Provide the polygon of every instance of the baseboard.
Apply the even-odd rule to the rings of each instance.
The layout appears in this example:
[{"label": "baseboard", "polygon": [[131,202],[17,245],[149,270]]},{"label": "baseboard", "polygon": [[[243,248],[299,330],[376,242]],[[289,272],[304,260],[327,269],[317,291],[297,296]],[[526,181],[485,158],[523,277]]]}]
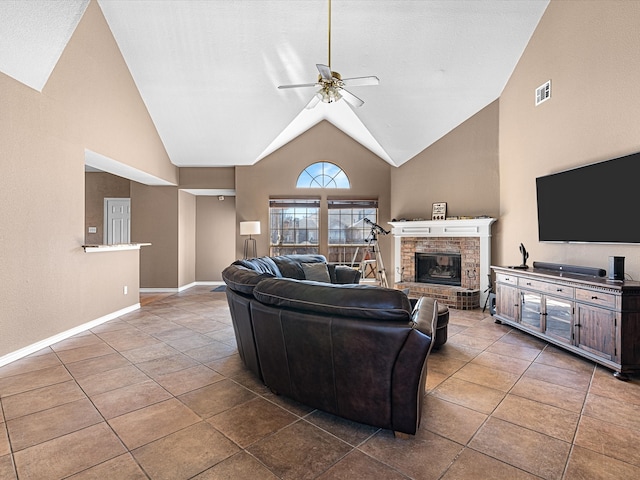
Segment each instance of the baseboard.
[{"label": "baseboard", "polygon": [[108,321],[134,311],[140,309],[140,302],[133,305],[109,314],[55,335],[18,350],[10,353],[4,356],[0,357],[0,367],[6,365],[52,345],[75,335],[91,329]]},{"label": "baseboard", "polygon": [[180,292],[193,287],[198,286],[219,286],[224,285],[226,284],[222,281],[195,281],[197,282],[192,282],[192,283],[179,288]]},{"label": "baseboard", "polygon": [[[6,365],[70,337],[83,332],[115,318],[134,311],[140,309],[140,302],[133,305],[78,326],[71,329],[10,353],[4,356],[0,357],[0,367]],[[206,281],[202,282],[193,282],[187,285],[177,288],[140,288],[139,293],[178,293],[198,285],[211,286],[217,286],[224,285],[223,281]]]},{"label": "baseboard", "polygon": [[192,283],[178,287],[178,292],[181,292],[193,287],[197,285],[197,282],[192,282]]},{"label": "baseboard", "polygon": [[140,288],[139,291],[141,293],[178,293],[186,290],[193,287],[198,286],[220,286],[226,284],[222,281],[197,281],[180,287],[174,288]]},{"label": "baseboard", "polygon": [[176,288],[140,288],[138,293],[178,293],[180,289]]}]

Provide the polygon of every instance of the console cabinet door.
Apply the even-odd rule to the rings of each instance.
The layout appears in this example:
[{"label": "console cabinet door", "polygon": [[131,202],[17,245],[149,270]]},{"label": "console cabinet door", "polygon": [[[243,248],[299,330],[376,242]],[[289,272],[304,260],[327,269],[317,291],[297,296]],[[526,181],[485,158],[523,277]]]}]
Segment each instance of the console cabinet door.
[{"label": "console cabinet door", "polygon": [[496,310],[496,314],[510,321],[517,322],[518,318],[519,305],[518,298],[518,291],[516,287],[514,287],[502,284],[497,284],[496,289],[497,289]]},{"label": "console cabinet door", "polygon": [[545,296],[545,333],[551,337],[569,344],[573,343],[573,317],[574,309],[573,302],[563,299],[551,296]]},{"label": "console cabinet door", "polygon": [[577,314],[575,328],[576,345],[580,348],[598,356],[611,360],[615,360],[616,354],[616,314],[612,311],[596,307],[577,304]]},{"label": "console cabinet door", "polygon": [[525,326],[533,330],[540,332],[542,329],[542,311],[543,299],[541,294],[525,291],[521,291],[520,294],[521,309],[520,314],[520,323]]}]

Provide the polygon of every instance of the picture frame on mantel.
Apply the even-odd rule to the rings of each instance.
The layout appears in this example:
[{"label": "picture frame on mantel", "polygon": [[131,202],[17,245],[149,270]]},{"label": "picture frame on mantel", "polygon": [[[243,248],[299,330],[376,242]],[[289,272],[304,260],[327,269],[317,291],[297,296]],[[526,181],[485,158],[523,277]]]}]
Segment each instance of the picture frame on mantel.
[{"label": "picture frame on mantel", "polygon": [[437,203],[433,203],[432,206],[432,220],[445,220],[446,218],[447,203],[445,202],[441,202]]}]

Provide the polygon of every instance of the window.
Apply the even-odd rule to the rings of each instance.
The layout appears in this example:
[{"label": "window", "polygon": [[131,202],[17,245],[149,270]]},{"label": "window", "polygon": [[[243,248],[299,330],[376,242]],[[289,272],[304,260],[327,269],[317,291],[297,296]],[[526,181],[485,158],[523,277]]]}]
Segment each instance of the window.
[{"label": "window", "polygon": [[350,264],[360,262],[363,253],[372,238],[372,225],[366,221],[377,223],[377,211],[378,205],[377,200],[334,200],[328,199],[328,226],[329,230],[328,241],[328,262]]},{"label": "window", "polygon": [[320,199],[270,199],[270,255],[300,254],[317,254],[319,250],[319,213]]},{"label": "window", "polygon": [[350,188],[350,182],[345,172],[338,166],[329,162],[317,162],[307,167],[299,176],[296,184],[296,188]]},{"label": "window", "polygon": [[[327,252],[327,260],[332,263],[349,264],[359,263],[372,237],[372,225],[377,223],[378,200],[355,200],[331,198],[327,199],[326,210],[324,202],[320,211],[320,198],[314,198],[298,198],[270,199],[270,255],[301,254],[314,254]],[[350,188],[349,180],[345,172],[335,164],[328,162],[317,162],[304,169],[300,174],[297,181],[296,188]],[[329,227],[327,232],[320,232],[320,223]],[[324,214],[328,211],[328,219]]]}]

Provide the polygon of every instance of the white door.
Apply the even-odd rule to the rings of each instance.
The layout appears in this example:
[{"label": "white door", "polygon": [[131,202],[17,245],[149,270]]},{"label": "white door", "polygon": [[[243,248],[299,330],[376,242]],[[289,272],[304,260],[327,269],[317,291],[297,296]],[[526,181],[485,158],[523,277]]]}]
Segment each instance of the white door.
[{"label": "white door", "polygon": [[130,243],[130,198],[104,198],[105,207],[104,224],[104,244],[123,244]]}]

